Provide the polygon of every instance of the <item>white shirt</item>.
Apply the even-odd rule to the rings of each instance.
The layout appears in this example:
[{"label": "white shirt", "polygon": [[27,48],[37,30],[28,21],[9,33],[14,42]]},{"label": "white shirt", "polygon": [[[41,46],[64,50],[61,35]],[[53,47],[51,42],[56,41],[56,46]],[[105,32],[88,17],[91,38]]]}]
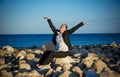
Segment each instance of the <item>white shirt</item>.
[{"label": "white shirt", "polygon": [[56,44],[57,42],[56,46],[56,50],[59,51],[68,51],[68,47],[65,43],[63,39],[62,34],[61,34],[58,32],[57,31],[58,35],[56,37]]}]

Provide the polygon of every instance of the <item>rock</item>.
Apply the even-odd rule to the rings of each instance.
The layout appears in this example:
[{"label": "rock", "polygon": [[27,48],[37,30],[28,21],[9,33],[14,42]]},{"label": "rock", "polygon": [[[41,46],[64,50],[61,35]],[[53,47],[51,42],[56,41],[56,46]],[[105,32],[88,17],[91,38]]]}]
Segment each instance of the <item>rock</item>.
[{"label": "rock", "polygon": [[118,48],[118,44],[117,46],[116,42],[112,42],[110,46],[115,47],[113,48]]},{"label": "rock", "polygon": [[42,74],[46,74],[47,73],[49,69],[51,69],[50,65],[44,65],[39,69],[39,73]]},{"label": "rock", "polygon": [[64,71],[57,77],[76,77],[72,72],[68,71]]},{"label": "rock", "polygon": [[5,46],[1,49],[6,50],[12,53],[14,52],[14,48],[10,46],[6,45],[8,46]]},{"label": "rock", "polygon": [[83,72],[79,67],[75,66],[74,66],[72,70],[76,75],[78,77],[82,77],[83,76]]},{"label": "rock", "polygon": [[120,77],[120,74],[117,73],[113,71],[109,70],[107,71],[103,71],[105,72],[100,73],[100,77]]},{"label": "rock", "polygon": [[75,59],[76,58],[80,58],[81,54],[79,53],[75,53],[77,54],[74,54]]},{"label": "rock", "polygon": [[34,50],[33,53],[38,54],[42,54],[45,53],[41,50]]},{"label": "rock", "polygon": [[64,72],[58,71],[54,72],[53,71],[52,77],[60,77],[58,76]]},{"label": "rock", "polygon": [[83,62],[82,60],[83,64],[85,64],[87,68],[90,68],[92,65],[94,60],[98,60],[99,57],[95,54],[94,53],[90,53],[87,55],[89,56],[84,59],[83,58]]},{"label": "rock", "polygon": [[19,60],[19,65],[23,63],[27,63],[26,62],[25,60]]},{"label": "rock", "polygon": [[18,56],[17,54],[16,58],[23,59],[26,57],[22,55],[24,54],[18,53]]},{"label": "rock", "polygon": [[[96,72],[89,70],[85,72],[86,76],[87,77],[99,77],[99,76]],[[107,77],[107,76],[106,75],[106,77]]]},{"label": "rock", "polygon": [[73,66],[70,64],[67,64],[63,65],[63,69],[64,71],[71,70],[69,69]]},{"label": "rock", "polygon": [[53,62],[56,64],[58,64],[62,66],[66,64],[75,63],[77,62],[69,56],[68,56],[64,58],[55,58],[55,60]]},{"label": "rock", "polygon": [[0,54],[1,56],[5,56],[7,51],[5,50],[1,50],[0,48]]},{"label": "rock", "polygon": [[16,49],[15,50],[12,55],[15,57],[17,56],[20,51]]},{"label": "rock", "polygon": [[6,70],[3,70],[0,72],[2,77],[13,77],[13,76],[11,72],[7,72]]},{"label": "rock", "polygon": [[49,69],[45,75],[45,77],[51,77],[53,72],[53,69]]},{"label": "rock", "polygon": [[26,72],[22,72],[24,73],[19,73],[14,77],[36,77],[34,76],[33,75],[33,74]]},{"label": "rock", "polygon": [[33,60],[35,57],[35,55],[33,54],[27,54],[26,57],[27,60]]},{"label": "rock", "polygon": [[29,64],[25,63],[22,63],[19,65],[19,69],[22,69],[31,70],[31,68]]},{"label": "rock", "polygon": [[84,58],[88,56],[88,50],[84,49],[79,49],[79,51],[77,52],[81,53],[81,57]]},{"label": "rock", "polygon": [[101,73],[103,70],[108,69],[107,65],[102,61],[101,60],[97,60],[94,64],[94,69],[97,70],[97,73]]},{"label": "rock", "polygon": [[62,67],[60,66],[58,67],[57,67],[55,71],[61,71],[62,69]]},{"label": "rock", "polygon": [[29,74],[33,75],[31,76],[34,77],[40,77],[40,75],[36,70],[32,70]]},{"label": "rock", "polygon": [[43,52],[47,50],[45,45],[44,45],[39,49],[42,50]]},{"label": "rock", "polygon": [[2,65],[0,65],[0,70],[6,69],[7,68],[8,69],[12,67],[10,66],[9,66],[6,64]]},{"label": "rock", "polygon": [[16,57],[16,58],[21,57],[18,59],[24,59],[26,55],[26,52],[22,50],[23,51],[20,51]]},{"label": "rock", "polygon": [[6,64],[5,63],[5,58],[0,58],[0,65]]}]

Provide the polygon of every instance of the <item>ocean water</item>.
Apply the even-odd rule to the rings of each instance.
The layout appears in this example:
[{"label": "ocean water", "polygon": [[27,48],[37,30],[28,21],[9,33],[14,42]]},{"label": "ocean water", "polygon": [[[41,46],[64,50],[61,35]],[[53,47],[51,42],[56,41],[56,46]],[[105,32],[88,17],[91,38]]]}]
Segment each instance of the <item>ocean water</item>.
[{"label": "ocean water", "polygon": [[[41,46],[46,42],[51,42],[52,38],[52,34],[16,34],[12,35],[0,35],[0,48],[1,48],[6,45],[10,45],[10,46],[18,48],[25,47]],[[118,34],[72,34],[70,37],[70,38],[72,45],[87,45],[102,44],[111,44],[113,42],[117,42],[115,43],[120,44],[120,33],[116,33]]]}]

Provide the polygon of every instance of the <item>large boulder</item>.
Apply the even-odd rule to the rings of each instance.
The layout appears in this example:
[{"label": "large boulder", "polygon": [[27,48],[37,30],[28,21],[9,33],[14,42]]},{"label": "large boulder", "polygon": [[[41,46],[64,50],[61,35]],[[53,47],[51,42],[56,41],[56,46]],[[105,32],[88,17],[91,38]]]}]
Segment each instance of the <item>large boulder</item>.
[{"label": "large boulder", "polygon": [[5,46],[1,49],[6,50],[12,53],[14,52],[14,48],[10,46],[6,45],[8,46]]},{"label": "large boulder", "polygon": [[92,65],[94,61],[94,60],[98,60],[99,58],[96,54],[92,53],[90,53],[89,52],[88,57],[84,58],[82,62],[84,63],[82,64],[85,64],[87,68],[90,68]]},{"label": "large boulder", "polygon": [[93,68],[94,66],[94,71],[95,69],[97,73],[100,73],[106,69],[108,69],[107,65],[101,60],[97,60],[94,64]]}]

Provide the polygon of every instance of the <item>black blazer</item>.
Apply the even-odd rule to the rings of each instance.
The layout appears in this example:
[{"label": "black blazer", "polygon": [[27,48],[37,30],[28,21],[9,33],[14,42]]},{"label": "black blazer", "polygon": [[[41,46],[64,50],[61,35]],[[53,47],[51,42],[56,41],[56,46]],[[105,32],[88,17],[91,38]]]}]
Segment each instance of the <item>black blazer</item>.
[{"label": "black blazer", "polygon": [[[69,30],[67,30],[63,33],[62,37],[63,35],[63,39],[66,45],[67,45],[70,51],[72,48],[71,42],[70,41],[70,37],[69,39],[70,35],[71,34],[77,30],[79,28],[85,24],[82,22],[78,24]],[[50,27],[54,33],[53,36],[52,41],[55,46],[56,44],[56,37],[58,33],[56,32],[60,30],[56,29],[51,20],[52,19],[47,19],[48,23],[49,23]]]}]

